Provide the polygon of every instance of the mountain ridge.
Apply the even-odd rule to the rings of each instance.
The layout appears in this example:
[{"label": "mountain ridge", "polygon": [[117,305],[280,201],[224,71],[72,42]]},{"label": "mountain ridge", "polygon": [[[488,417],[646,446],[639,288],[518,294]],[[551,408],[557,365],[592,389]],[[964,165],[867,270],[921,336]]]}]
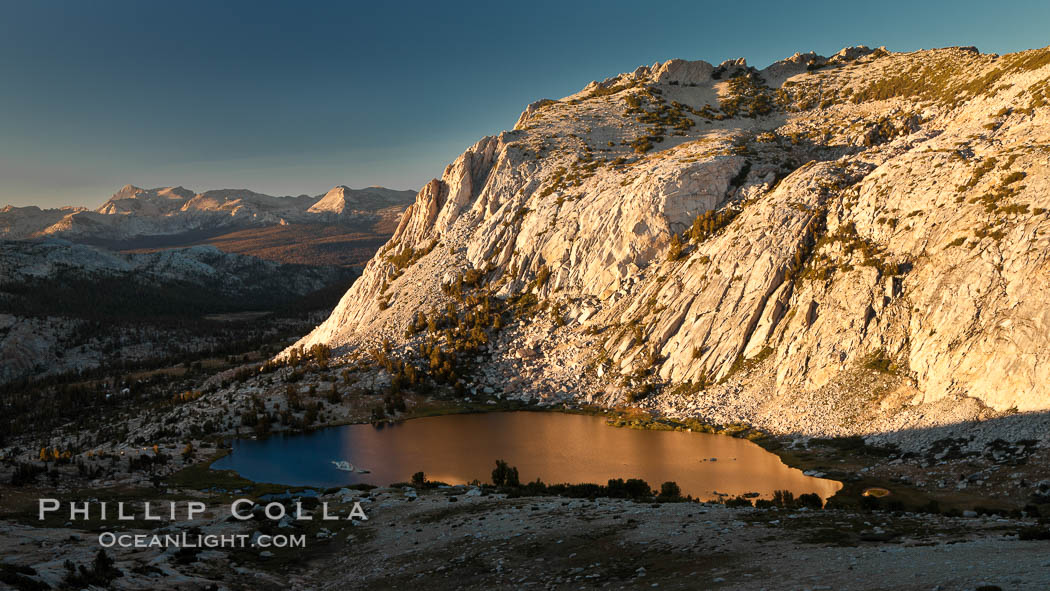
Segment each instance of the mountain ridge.
[{"label": "mountain ridge", "polygon": [[358,190],[362,194],[383,196],[379,201],[362,199],[336,211],[321,212],[310,209],[326,195],[312,196],[276,197],[244,189],[216,189],[198,193],[180,186],[144,189],[128,183],[95,210],[78,207],[43,209],[33,206],[19,208],[8,206],[0,210],[0,239],[26,239],[52,236],[73,239],[98,239],[117,240],[148,236],[161,236],[208,229],[280,225],[291,223],[356,223],[379,220],[396,214],[409,203],[415,192],[376,188]]}]

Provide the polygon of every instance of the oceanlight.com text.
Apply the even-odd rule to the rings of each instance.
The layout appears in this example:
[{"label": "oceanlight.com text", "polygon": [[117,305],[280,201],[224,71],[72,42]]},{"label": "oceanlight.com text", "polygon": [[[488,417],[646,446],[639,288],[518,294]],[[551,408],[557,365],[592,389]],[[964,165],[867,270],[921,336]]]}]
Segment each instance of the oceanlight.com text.
[{"label": "oceanlight.com text", "polygon": [[117,547],[122,548],[227,548],[304,548],[306,544],[306,536],[302,534],[294,535],[278,534],[274,535],[222,534],[193,534],[187,533],[159,535],[155,534],[133,534],[110,532],[104,532],[98,537],[99,544],[105,548]]}]

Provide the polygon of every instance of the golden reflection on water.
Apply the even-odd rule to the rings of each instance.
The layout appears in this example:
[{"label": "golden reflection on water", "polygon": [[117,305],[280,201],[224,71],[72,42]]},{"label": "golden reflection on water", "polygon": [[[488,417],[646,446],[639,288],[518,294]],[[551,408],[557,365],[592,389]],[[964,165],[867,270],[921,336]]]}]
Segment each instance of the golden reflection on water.
[{"label": "golden reflection on water", "polygon": [[607,426],[602,417],[557,413],[525,411],[441,416],[417,419],[378,428],[366,424],[341,427],[340,450],[331,450],[338,456],[372,472],[357,479],[381,485],[408,480],[413,472],[424,471],[428,479],[454,484],[490,481],[496,458],[517,467],[522,483],[540,478],[544,483],[605,483],[612,478],[641,478],[657,489],[664,481],[675,481],[684,493],[706,500],[717,499],[716,492],[734,496],[754,492],[769,498],[776,489],[789,490],[795,494],[816,493],[826,499],[842,487],[840,482],[810,477],[782,463],[779,457],[746,440],[717,435],[674,431],[649,431]]}]

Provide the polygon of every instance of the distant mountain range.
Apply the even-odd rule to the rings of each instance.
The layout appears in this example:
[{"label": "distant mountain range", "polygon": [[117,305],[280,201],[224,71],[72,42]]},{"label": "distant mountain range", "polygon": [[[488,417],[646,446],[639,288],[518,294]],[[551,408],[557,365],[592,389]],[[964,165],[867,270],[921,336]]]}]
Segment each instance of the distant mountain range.
[{"label": "distant mountain range", "polygon": [[[84,371],[114,362],[143,363],[189,352],[219,351],[253,339],[268,338],[308,322],[303,315],[315,310],[328,310],[359,273],[358,268],[388,239],[416,192],[373,187],[358,190],[340,185],[320,196],[275,197],[244,189],[221,189],[197,193],[180,186],[146,189],[127,184],[96,210],[79,207],[44,209],[33,206],[0,208],[0,379],[0,383],[69,371]],[[209,316],[235,313],[269,315],[257,328],[250,322],[223,322],[219,335]]]},{"label": "distant mountain range", "polygon": [[347,224],[374,224],[388,218],[397,218],[413,200],[416,193],[377,187],[360,189],[338,186],[320,196],[275,197],[244,189],[220,189],[196,193],[180,186],[144,189],[128,184],[118,191],[96,211],[80,207],[44,209],[35,206],[21,207],[8,206],[0,210],[0,239],[28,239],[46,237],[60,237],[75,241],[108,240],[126,240],[147,236],[166,236],[195,232],[306,223]]}]

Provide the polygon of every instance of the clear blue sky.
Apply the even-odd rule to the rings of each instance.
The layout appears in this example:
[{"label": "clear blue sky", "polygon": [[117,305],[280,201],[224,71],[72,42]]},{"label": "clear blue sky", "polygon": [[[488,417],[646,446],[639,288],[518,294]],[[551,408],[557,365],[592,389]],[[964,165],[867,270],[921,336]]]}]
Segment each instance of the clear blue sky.
[{"label": "clear blue sky", "polygon": [[513,3],[393,2],[284,3],[123,0],[0,1],[0,205],[98,205],[125,182],[148,187],[180,184],[195,190],[244,187],[272,194],[320,193],[337,184],[416,189],[480,137],[512,127],[523,106],[535,99],[568,95],[591,81],[671,58],[720,60],[742,56],[759,67],[802,50],[828,55],[847,45],[865,44],[900,51],[955,45],[976,45],[981,51],[1003,53],[1050,44],[1050,2],[921,1],[821,2],[674,2],[533,0]]}]

